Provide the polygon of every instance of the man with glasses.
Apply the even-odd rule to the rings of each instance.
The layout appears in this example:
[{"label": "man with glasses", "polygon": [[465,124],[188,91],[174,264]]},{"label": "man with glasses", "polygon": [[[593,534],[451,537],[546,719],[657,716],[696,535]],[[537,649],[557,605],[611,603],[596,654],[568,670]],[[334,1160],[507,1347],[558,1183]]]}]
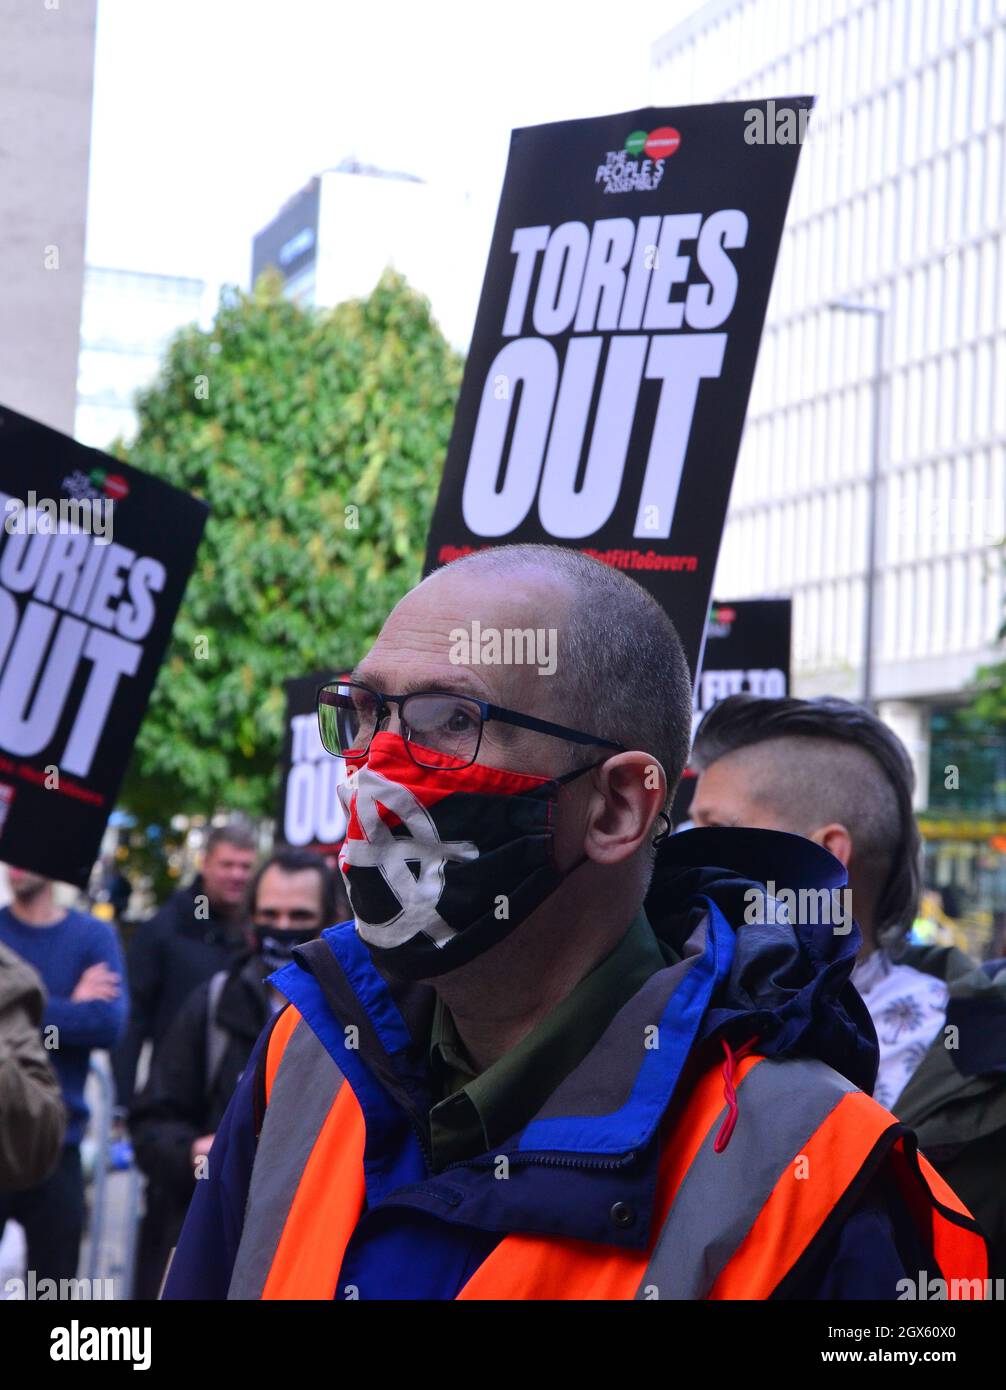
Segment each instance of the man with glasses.
[{"label": "man with glasses", "polygon": [[[876,1071],[876,1036],[849,980],[856,940],[792,920],[748,928],[750,905],[770,911],[765,879],[797,888],[841,884],[841,865],[815,844],[766,832],[698,831],[670,839],[656,831],[687,757],[692,704],[684,655],[670,619],[634,581],[571,550],[521,545],[479,552],[434,573],[399,603],[355,673],[318,691],[321,740],[346,766],[347,835],[339,858],[356,919],[302,947],[272,981],[290,1002],[262,1037],[217,1134],[166,1284],[166,1298],[570,1298],[893,1297],[905,1272],[935,1268],[932,1228],[939,1225],[942,1268],[982,1277],[985,1246],[952,1193],[939,1189],[892,1117],[866,1095]],[[500,661],[457,662],[458,631],[490,635]],[[538,651],[537,633],[550,635],[554,672],[513,655]]]}]

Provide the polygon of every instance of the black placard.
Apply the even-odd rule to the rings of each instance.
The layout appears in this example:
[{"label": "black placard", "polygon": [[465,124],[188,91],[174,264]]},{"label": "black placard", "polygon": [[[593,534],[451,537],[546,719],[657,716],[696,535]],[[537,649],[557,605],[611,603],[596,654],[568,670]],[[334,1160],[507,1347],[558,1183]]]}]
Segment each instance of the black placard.
[{"label": "black placard", "polygon": [[0,860],[80,886],[86,885],[160,666],[208,514],[204,502],[4,407],[0,407]]},{"label": "black placard", "polygon": [[347,774],[344,759],[331,756],[322,745],[317,725],[316,696],[319,685],[345,677],[351,668],[346,666],[292,679],[286,682],[287,710],[285,734],[282,754],[276,826],[276,840],[298,848],[309,848],[321,853],[334,853],[342,842],[346,827],[345,817],[336,790]]},{"label": "black placard", "polygon": [[812,98],[797,99],[658,109],[515,130],[479,308],[427,551],[426,572],[481,546],[533,541],[572,545],[622,569],[647,587],[673,618],[695,673],[716,559],[786,209]]},{"label": "black placard", "polygon": [[[746,693],[776,699],[790,694],[792,601],[787,598],[712,603],[708,619],[702,667],[694,689],[693,732],[704,714],[720,700],[734,694]],[[686,820],[695,787],[695,777],[687,769],[674,797],[672,819],[676,825]]]}]

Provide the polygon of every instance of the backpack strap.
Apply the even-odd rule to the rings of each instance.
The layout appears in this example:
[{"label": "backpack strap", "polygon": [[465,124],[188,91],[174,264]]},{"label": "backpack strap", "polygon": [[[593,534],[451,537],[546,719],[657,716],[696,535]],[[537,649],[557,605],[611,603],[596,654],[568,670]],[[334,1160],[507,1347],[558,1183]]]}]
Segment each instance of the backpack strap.
[{"label": "backpack strap", "polygon": [[216,1016],[222,992],[228,977],[226,969],[215,973],[209,981],[206,1022],[206,1054],[205,1095],[210,1094],[217,1080],[230,1040],[230,1035],[218,1022]]}]

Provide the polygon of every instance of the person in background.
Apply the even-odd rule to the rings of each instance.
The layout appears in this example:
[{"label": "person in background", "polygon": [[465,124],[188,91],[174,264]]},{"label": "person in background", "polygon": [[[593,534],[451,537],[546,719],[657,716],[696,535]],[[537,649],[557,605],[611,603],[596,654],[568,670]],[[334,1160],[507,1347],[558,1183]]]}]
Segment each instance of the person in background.
[{"label": "person in background", "polygon": [[956,919],[960,917],[959,902],[951,887],[942,888],[930,886],[923,890],[917,914],[912,926],[909,939],[913,946],[960,946],[966,949],[966,938]]},{"label": "person in background", "polygon": [[316,938],[323,928],[350,915],[342,886],[323,859],[307,849],[281,849],[262,866],[253,881],[248,900],[251,923],[247,952],[194,990],[176,1016],[160,1046],[147,1083],[130,1112],[130,1126],[137,1162],[148,1178],[148,1216],[141,1235],[135,1298],[155,1299],[198,1177],[211,1147],[214,1134],[259,1035],[271,1015],[287,1001],[264,978],[290,961],[294,947]]},{"label": "person in background", "polygon": [[85,914],[56,906],[52,882],[38,874],[11,867],[8,871],[13,901],[0,912],[0,943],[27,961],[41,976],[49,995],[42,1019],[44,1041],[59,1078],[68,1118],[63,1148],[54,1171],[46,1180],[22,1192],[0,1196],[0,1229],[10,1217],[25,1227],[29,1265],[38,1278],[71,1279],[76,1275],[84,1213],[84,1187],[79,1148],[88,1117],[84,1091],[92,1048],[112,1048],[122,1034],[127,1014],[127,999],[123,984],[123,967],[117,939],[109,926]]},{"label": "person in background", "polygon": [[121,920],[127,912],[132,892],[132,883],[122,871],[115,855],[107,854],[101,859],[99,880],[95,891],[94,902],[106,907],[115,919]]},{"label": "person in background", "polygon": [[713,706],[697,729],[691,763],[700,774],[690,812],[697,826],[737,826],[789,831],[822,844],[847,867],[854,917],[862,932],[862,946],[852,977],[869,1010],[879,1038],[880,1066],[874,1097],[916,1131],[921,1148],[973,1213],[990,1241],[990,1277],[1006,1277],[1006,961],[980,967],[956,945],[907,945],[907,936],[918,913],[921,843],[912,808],[914,774],[909,756],[895,734],[872,712],[840,699],[805,700],[734,695]]},{"label": "person in background", "polygon": [[39,1031],[45,1006],[45,989],[37,972],[6,946],[0,946],[0,1201],[5,1192],[37,1186],[51,1174],[60,1158],[66,1129],[66,1114],[58,1078],[43,1047]]},{"label": "person in background", "polygon": [[257,843],[253,829],[245,823],[234,821],[212,829],[207,839],[200,872],[189,886],[177,890],[153,917],[139,926],[128,951],[128,976],[132,1007],[126,1036],[114,1059],[118,1104],[126,1110],[132,1102],[139,1056],[145,1041],[152,1040],[155,1053],[176,1014],[194,988],[231,963],[244,945],[245,897],[254,868]]}]

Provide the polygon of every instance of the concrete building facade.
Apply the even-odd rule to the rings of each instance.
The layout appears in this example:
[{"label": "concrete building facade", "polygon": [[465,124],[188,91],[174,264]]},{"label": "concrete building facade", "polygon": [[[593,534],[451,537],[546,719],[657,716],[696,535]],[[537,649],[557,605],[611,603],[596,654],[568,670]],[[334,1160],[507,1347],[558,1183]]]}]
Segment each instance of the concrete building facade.
[{"label": "concrete building facade", "polygon": [[72,433],[75,413],[79,327],[83,278],[97,0],[77,0],[57,6],[6,2],[0,5],[0,271],[5,301],[0,319],[0,402],[66,433]]},{"label": "concrete building facade", "polygon": [[[873,429],[879,438],[874,626],[875,698],[913,753],[919,781],[918,805],[954,813],[962,798],[942,794],[951,763],[938,735],[981,664],[1003,659],[995,640],[1004,615],[1002,541],[1006,530],[1006,0],[713,0],[653,45],[653,100],[672,105],[807,93],[819,98],[801,157],[766,323],[714,590],[722,598],[793,595],[795,693],[834,693],[856,698],[861,687]],[[1006,859],[987,852],[989,829],[1001,829],[1006,812],[1006,754],[990,746],[986,776],[972,806],[985,820],[967,832],[965,879],[989,871],[1006,908]]]},{"label": "concrete building facade", "polygon": [[135,433],[137,421],[134,405],[137,392],[155,381],[170,339],[181,327],[205,319],[207,287],[202,280],[101,267],[86,266],[81,321],[75,436],[80,443],[106,449],[118,436],[130,443]]},{"label": "concrete building facade", "polygon": [[429,297],[433,313],[446,337],[455,347],[467,347],[484,266],[475,254],[469,228],[471,213],[466,197],[438,188],[413,175],[389,171],[348,159],[312,179],[253,240],[252,283],[269,264],[275,266],[285,278],[287,295],[301,303],[325,307],[370,294],[386,266],[394,266],[416,290]]}]

